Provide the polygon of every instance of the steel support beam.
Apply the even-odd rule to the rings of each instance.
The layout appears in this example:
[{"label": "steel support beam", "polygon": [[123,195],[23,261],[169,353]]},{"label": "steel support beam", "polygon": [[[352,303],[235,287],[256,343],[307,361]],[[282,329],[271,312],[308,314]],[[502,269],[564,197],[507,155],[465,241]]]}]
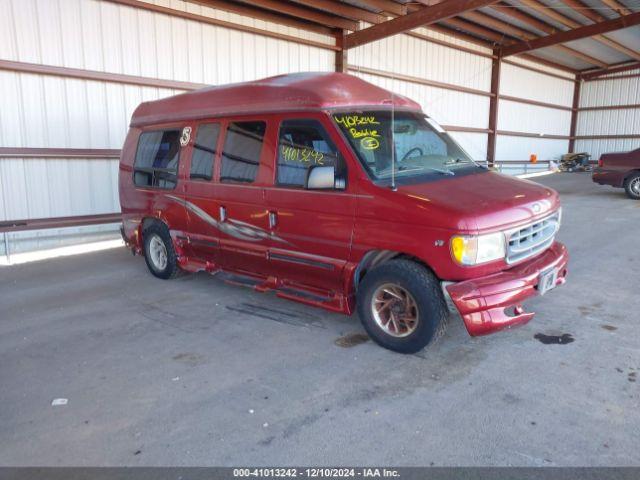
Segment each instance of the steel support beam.
[{"label": "steel support beam", "polygon": [[387,20],[385,16],[368,10],[350,5],[349,4],[334,0],[293,0],[295,3],[323,11],[323,12],[353,20],[360,20],[374,24],[380,23]]},{"label": "steel support beam", "polygon": [[366,2],[369,6],[380,10],[384,13],[389,13],[395,15],[407,15],[407,6],[403,4],[394,2],[393,0],[367,0]]},{"label": "steel support beam", "polygon": [[346,73],[348,69],[348,51],[344,47],[345,35],[345,31],[341,30],[336,36],[336,44],[340,49],[335,52],[335,71],[337,72]]},{"label": "steel support beam", "polygon": [[[467,12],[464,17],[475,22],[471,28],[475,28],[477,34],[482,34],[482,32],[487,30],[485,26],[495,31],[494,36],[486,38],[491,38],[498,43],[502,43],[502,36],[507,35],[515,38],[520,41],[528,41],[536,39],[537,36],[523,29],[480,12]],[[555,48],[577,58],[580,58],[588,63],[602,67],[606,67],[607,63],[563,45],[556,45]],[[471,25],[459,25],[459,28],[465,29],[469,29]],[[460,22],[460,19],[455,19],[454,22]]]},{"label": "steel support beam", "polygon": [[503,56],[509,56],[514,55],[559,44],[590,37],[604,33],[626,28],[640,24],[640,12],[610,20],[565,31],[542,37],[529,41],[519,42],[503,48]]},{"label": "steel support beam", "polygon": [[502,59],[497,50],[494,50],[495,57],[492,60],[491,82],[490,91],[491,95],[490,100],[488,126],[489,130],[487,148],[487,161],[489,166],[493,166],[495,163],[495,156],[498,130],[497,125],[499,100],[500,82]]},{"label": "steel support beam", "polygon": [[575,82],[574,87],[572,106],[572,110],[570,126],[570,134],[569,147],[568,149],[569,153],[574,153],[575,147],[575,140],[579,110],[580,97],[582,81],[581,77],[578,75]]},{"label": "steel support beam", "polygon": [[593,80],[608,74],[619,73],[633,70],[640,69],[640,62],[633,63],[624,65],[601,70],[596,70],[587,72],[582,74],[582,78],[586,81]]},{"label": "steel support beam", "polygon": [[349,49],[423,26],[429,25],[446,19],[467,11],[473,10],[487,6],[496,2],[498,0],[451,0],[429,7],[424,7],[416,11],[370,27],[353,33],[346,36],[345,48]]},{"label": "steel support beam", "polygon": [[602,2],[608,6],[618,14],[621,15],[626,15],[632,12],[627,7],[616,0],[602,0]]},{"label": "steel support beam", "polygon": [[[247,8],[253,8],[259,12],[259,8],[274,12],[276,16],[286,15],[290,17],[314,23],[320,26],[339,28],[355,31],[358,26],[357,22],[335,15],[329,14],[292,4],[276,0],[252,0],[247,2]],[[216,4],[222,0],[197,0],[198,3],[216,8]],[[227,2],[225,3],[237,4],[241,2]],[[260,18],[257,14],[253,14],[254,18]]]},{"label": "steel support beam", "polygon": [[[544,15],[572,29],[579,28],[584,25],[567,16],[562,14],[542,3],[536,0],[520,0],[526,5]],[[640,53],[619,43],[616,41],[602,35],[595,35],[592,38],[600,43],[620,52],[632,58],[640,60]],[[586,11],[591,11],[588,6],[584,5],[580,8],[575,11],[584,15]],[[603,17],[594,21],[597,23],[608,20]],[[573,9],[577,7],[574,1]]]}]

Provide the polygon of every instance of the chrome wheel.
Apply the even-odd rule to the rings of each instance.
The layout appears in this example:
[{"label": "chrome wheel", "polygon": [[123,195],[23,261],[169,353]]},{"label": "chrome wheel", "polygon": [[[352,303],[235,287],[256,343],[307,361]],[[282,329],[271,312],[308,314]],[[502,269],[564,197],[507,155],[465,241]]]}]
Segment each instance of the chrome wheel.
[{"label": "chrome wheel", "polygon": [[629,185],[630,190],[631,190],[635,195],[640,196],[640,177],[637,177],[633,179]]},{"label": "chrome wheel", "polygon": [[167,250],[165,244],[159,236],[154,234],[149,242],[149,256],[152,263],[155,268],[159,271],[164,271],[167,267]]},{"label": "chrome wheel", "polygon": [[372,297],[371,307],[373,317],[376,323],[386,334],[399,338],[408,336],[416,330],[419,320],[419,314],[417,304],[414,298],[407,290],[400,286],[392,283],[386,283],[377,288]]}]

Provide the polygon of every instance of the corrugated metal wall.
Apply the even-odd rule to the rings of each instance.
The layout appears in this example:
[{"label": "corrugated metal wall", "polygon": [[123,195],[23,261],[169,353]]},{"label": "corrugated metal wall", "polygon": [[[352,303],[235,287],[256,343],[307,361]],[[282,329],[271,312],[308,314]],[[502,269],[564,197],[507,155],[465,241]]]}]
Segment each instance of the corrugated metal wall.
[{"label": "corrugated metal wall", "polygon": [[[582,83],[580,101],[580,108],[625,105],[635,105],[635,108],[579,111],[576,136],[587,135],[640,135],[640,109],[636,107],[640,104],[640,78],[636,77],[614,79],[603,79],[617,75],[612,74],[595,81],[587,81]],[[616,138],[614,139],[577,139],[576,144],[576,151],[588,151],[596,160],[602,153],[631,150],[640,147],[640,138]],[[640,70],[625,71],[624,75],[635,75],[640,74]]]},{"label": "corrugated metal wall", "polygon": [[[540,160],[555,160],[568,151],[568,139],[554,139],[544,138],[548,135],[563,136],[568,137],[570,133],[571,111],[527,104],[500,99],[498,111],[498,130],[514,132],[525,132],[538,135],[538,137],[524,137],[505,135],[498,135],[496,147],[496,160],[528,160],[531,154],[536,154]],[[504,62],[501,69],[500,94],[571,108],[573,99],[574,75],[519,59],[512,59],[517,63],[553,73],[568,78],[565,80],[528,70]]]},{"label": "corrugated metal wall", "polygon": [[[488,125],[489,105],[489,97],[429,86],[414,82],[373,74],[359,72],[358,67],[376,70],[388,75],[398,74],[414,78],[439,82],[486,92],[490,91],[491,73],[491,59],[405,35],[399,35],[368,44],[349,51],[349,60],[350,72],[370,82],[411,98],[418,102],[426,113],[442,125],[486,129]],[[486,160],[487,133],[452,132],[452,134],[474,159]],[[490,50],[465,42],[438,34],[425,29],[417,29],[417,33],[438,38],[489,55]]]},{"label": "corrugated metal wall", "polygon": [[[402,76],[445,83],[489,93],[491,78],[491,58],[430,43],[402,34],[359,47],[349,52],[349,65],[355,68],[352,72],[368,81],[412,98],[419,102],[427,113],[442,124],[456,127],[488,129],[489,97],[423,85],[417,82],[387,77],[395,72]],[[571,116],[571,111],[520,103],[503,99],[499,101],[498,118],[498,130],[520,133],[534,133],[540,136],[535,138],[510,135],[497,135],[496,160],[528,160],[533,153],[541,160],[557,159],[568,150]],[[574,75],[520,59],[514,59],[518,63],[565,77],[565,80],[504,63],[501,70],[500,94],[572,108]],[[453,131],[452,135],[458,140],[474,159],[485,160],[487,152],[487,133]],[[490,55],[490,50],[454,39],[457,44]],[[360,72],[358,68],[380,70],[385,76]],[[566,139],[548,139],[545,135],[566,136]],[[435,36],[430,30],[419,29],[420,34]],[[521,172],[514,168],[511,173]]]},{"label": "corrugated metal wall", "polygon": [[[298,71],[331,71],[335,68],[333,51],[224,28],[97,0],[0,0],[0,59],[181,81],[216,84],[249,80]],[[177,90],[4,71],[0,71],[0,146],[11,147],[88,148],[120,148],[126,134],[131,114],[139,103],[181,93]],[[0,159],[0,220],[109,213],[119,211],[117,183],[117,160],[49,159]],[[149,2],[223,20],[317,41],[331,45],[335,40],[331,37],[244,17],[178,0]],[[11,233],[12,250],[26,250],[50,244],[57,234],[105,230],[103,226],[49,231]],[[0,241],[0,254],[5,244]]]},{"label": "corrugated metal wall", "polygon": [[[0,59],[167,80],[209,84],[237,82],[297,71],[333,71],[335,58],[332,50],[222,27],[100,0],[0,0]],[[490,50],[423,28],[417,33],[435,39],[435,43],[402,34],[349,51],[350,73],[416,100],[441,124],[453,126],[452,134],[475,159],[486,160],[488,122],[491,73]],[[131,84],[0,70],[0,147],[19,147],[120,149],[132,111],[141,102],[179,93],[180,89],[139,86]],[[0,160],[0,220],[109,213],[118,211],[117,160],[16,158]],[[571,82],[505,64],[502,70],[501,93],[552,103],[571,105]],[[569,117],[568,112],[501,100],[498,130],[568,135]],[[153,4],[333,46],[335,38],[238,15],[179,0],[146,0]],[[500,135],[497,144],[498,160],[525,160],[534,152],[542,159],[553,158],[567,150],[566,141]],[[9,234],[16,250],[25,250],[55,244],[62,234],[81,236],[114,228],[103,226]],[[473,90],[465,92],[420,83],[420,79]],[[436,43],[445,42],[462,47],[464,51]],[[387,77],[400,73],[405,79]]]}]

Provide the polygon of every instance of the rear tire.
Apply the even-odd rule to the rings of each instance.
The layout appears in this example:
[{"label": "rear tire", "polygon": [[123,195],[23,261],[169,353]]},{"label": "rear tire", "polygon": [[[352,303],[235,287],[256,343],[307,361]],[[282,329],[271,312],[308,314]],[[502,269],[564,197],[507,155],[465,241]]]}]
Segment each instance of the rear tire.
[{"label": "rear tire", "polygon": [[173,278],[179,274],[180,270],[177,263],[177,257],[168,228],[163,224],[155,223],[143,231],[145,260],[150,272],[155,276],[162,279],[169,279]]},{"label": "rear tire", "polygon": [[632,199],[636,200],[640,200],[640,173],[636,173],[626,179],[625,184],[625,190],[628,196]]},{"label": "rear tire", "polygon": [[382,347],[401,353],[414,353],[440,338],[445,333],[448,317],[448,311],[438,279],[425,267],[415,262],[404,259],[390,261],[368,272],[364,278],[357,292],[357,301],[358,313],[365,329],[371,338]]}]

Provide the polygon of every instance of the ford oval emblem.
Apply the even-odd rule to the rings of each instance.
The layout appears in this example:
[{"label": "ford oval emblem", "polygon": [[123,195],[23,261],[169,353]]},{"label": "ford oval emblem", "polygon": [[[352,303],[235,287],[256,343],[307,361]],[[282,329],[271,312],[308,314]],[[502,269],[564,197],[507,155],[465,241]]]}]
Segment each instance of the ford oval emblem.
[{"label": "ford oval emblem", "polygon": [[541,205],[539,203],[535,203],[532,205],[532,209],[535,214],[536,212],[536,214],[541,212]]}]

